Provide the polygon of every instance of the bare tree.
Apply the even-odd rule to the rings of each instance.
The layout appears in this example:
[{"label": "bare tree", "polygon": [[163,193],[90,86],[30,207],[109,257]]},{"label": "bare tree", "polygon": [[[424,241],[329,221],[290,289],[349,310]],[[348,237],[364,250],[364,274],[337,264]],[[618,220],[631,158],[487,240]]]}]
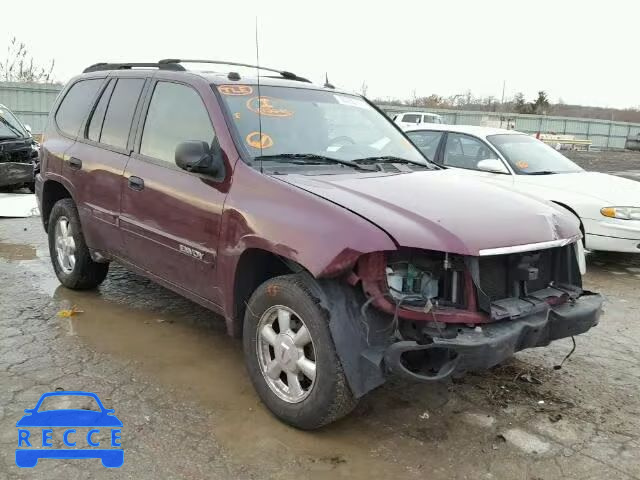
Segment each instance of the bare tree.
[{"label": "bare tree", "polygon": [[513,99],[514,109],[517,113],[527,114],[532,112],[530,106],[526,101],[523,92],[518,92]]},{"label": "bare tree", "polygon": [[0,63],[0,81],[19,82],[53,83],[52,74],[55,63],[54,59],[46,66],[42,66],[36,63],[33,58],[29,53],[25,43],[19,41],[13,36],[7,49],[7,55],[5,61]]}]

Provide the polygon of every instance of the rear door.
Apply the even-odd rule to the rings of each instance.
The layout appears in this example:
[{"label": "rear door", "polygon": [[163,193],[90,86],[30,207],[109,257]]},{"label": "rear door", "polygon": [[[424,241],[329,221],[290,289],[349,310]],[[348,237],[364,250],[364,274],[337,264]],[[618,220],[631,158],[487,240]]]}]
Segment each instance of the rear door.
[{"label": "rear door", "polygon": [[216,284],[215,271],[217,248],[221,217],[226,191],[223,184],[206,175],[184,171],[175,165],[175,148],[182,142],[191,140],[204,141],[211,146],[216,134],[203,97],[211,104],[216,102],[210,87],[197,89],[190,85],[174,81],[157,79],[152,86],[138,129],[137,147],[128,164],[123,179],[121,226],[126,246],[126,254],[128,261],[165,281],[189,291],[214,303],[220,303],[220,292]]},{"label": "rear door", "polygon": [[122,177],[133,143],[131,128],[145,83],[145,77],[116,77],[108,79],[101,92],[100,96],[78,136],[78,141],[66,152],[65,175],[73,179],[76,191],[76,199],[87,244],[93,249],[119,255],[123,252],[122,238],[118,225],[121,199]]}]

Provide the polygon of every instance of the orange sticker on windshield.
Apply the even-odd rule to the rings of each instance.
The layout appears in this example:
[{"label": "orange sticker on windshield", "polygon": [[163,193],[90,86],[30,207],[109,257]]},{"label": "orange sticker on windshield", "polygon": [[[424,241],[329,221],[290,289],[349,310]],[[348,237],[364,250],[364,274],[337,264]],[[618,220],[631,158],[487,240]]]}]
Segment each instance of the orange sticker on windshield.
[{"label": "orange sticker on windshield", "polygon": [[278,108],[274,103],[275,100],[269,97],[260,96],[262,97],[254,97],[248,100],[246,103],[247,108],[252,111],[259,114],[272,117],[288,117],[293,116],[294,112],[282,108]]},{"label": "orange sticker on windshield", "polygon": [[274,143],[272,139],[269,135],[263,133],[257,132],[252,132],[247,135],[246,139],[246,143],[250,146],[257,149],[264,149],[272,147]]},{"label": "orange sticker on windshield", "polygon": [[527,162],[523,161],[518,161],[516,164],[516,166],[520,169],[526,169],[530,166],[529,165]]},{"label": "orange sticker on windshield", "polygon": [[253,93],[253,90],[251,86],[243,85],[219,85],[218,89],[223,95],[240,96],[249,95]]}]

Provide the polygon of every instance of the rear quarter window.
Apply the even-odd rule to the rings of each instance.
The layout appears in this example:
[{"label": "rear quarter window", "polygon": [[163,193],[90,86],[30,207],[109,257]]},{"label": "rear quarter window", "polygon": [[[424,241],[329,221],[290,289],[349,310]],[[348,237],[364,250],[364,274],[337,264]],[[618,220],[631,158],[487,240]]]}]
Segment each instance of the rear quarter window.
[{"label": "rear quarter window", "polygon": [[73,137],[77,136],[83,122],[92,106],[97,92],[105,79],[95,79],[81,80],[72,85],[62,101],[55,115],[55,121],[59,129],[66,134]]},{"label": "rear quarter window", "polygon": [[135,110],[144,84],[144,79],[124,79],[120,78],[117,82],[111,96],[105,116],[99,141],[104,144],[123,149],[126,147],[130,129]]}]

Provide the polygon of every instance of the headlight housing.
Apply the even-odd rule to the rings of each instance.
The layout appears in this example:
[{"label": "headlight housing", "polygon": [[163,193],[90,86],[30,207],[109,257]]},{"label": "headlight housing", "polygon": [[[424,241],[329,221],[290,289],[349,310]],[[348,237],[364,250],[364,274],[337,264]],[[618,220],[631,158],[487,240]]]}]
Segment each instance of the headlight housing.
[{"label": "headlight housing", "polygon": [[601,209],[601,214],[607,217],[620,219],[627,220],[640,220],[640,207],[606,207]]}]

